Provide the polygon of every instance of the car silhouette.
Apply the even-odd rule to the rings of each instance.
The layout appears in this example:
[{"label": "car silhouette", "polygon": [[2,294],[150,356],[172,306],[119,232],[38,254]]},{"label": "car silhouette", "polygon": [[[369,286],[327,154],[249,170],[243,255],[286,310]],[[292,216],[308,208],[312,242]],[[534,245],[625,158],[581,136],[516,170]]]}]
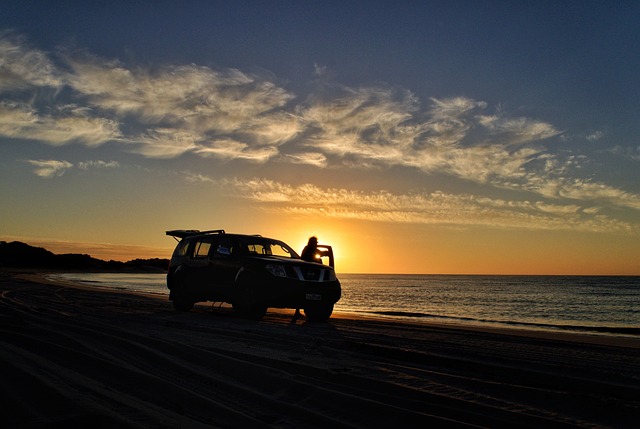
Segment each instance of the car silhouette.
[{"label": "car silhouette", "polygon": [[235,312],[244,318],[257,320],[262,318],[269,307],[302,309],[309,320],[324,321],[331,316],[335,303],[341,298],[341,285],[335,274],[332,246],[318,245],[319,262],[306,262],[289,246],[282,241],[255,235],[231,234],[221,230],[200,231],[196,230],[172,230],[165,233],[179,240],[171,259],[167,276],[167,284],[174,307],[178,311],[190,311],[196,302],[209,301],[231,303]]}]

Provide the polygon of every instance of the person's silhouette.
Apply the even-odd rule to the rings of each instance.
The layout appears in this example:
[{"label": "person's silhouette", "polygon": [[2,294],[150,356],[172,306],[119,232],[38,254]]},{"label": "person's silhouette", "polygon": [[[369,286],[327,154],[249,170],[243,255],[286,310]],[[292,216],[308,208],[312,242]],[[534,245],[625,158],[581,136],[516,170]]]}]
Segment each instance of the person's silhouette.
[{"label": "person's silhouette", "polygon": [[317,249],[318,241],[317,237],[313,236],[309,238],[307,245],[304,248],[301,255],[301,259],[311,262],[315,262],[320,263],[321,261],[320,257],[319,257]]},{"label": "person's silhouette", "polygon": [[[309,238],[309,239],[307,244],[302,251],[301,255],[301,259],[307,261],[311,262],[322,263],[321,258],[319,254],[317,249],[318,241],[317,237],[313,236]],[[296,319],[301,316],[300,308],[296,308],[296,310],[293,317],[292,322],[295,323]]]}]

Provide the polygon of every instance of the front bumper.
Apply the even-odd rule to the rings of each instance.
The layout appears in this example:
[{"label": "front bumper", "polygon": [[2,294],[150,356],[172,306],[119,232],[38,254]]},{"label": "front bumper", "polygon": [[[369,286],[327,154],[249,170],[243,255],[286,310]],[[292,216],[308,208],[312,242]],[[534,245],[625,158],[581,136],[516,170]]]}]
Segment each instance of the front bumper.
[{"label": "front bumper", "polygon": [[284,308],[303,308],[307,305],[312,304],[321,304],[334,305],[341,297],[341,286],[338,280],[325,282],[311,282],[295,281],[288,279],[281,279],[284,281],[272,282],[274,281],[259,286],[257,291],[261,301],[263,301],[267,307]]}]

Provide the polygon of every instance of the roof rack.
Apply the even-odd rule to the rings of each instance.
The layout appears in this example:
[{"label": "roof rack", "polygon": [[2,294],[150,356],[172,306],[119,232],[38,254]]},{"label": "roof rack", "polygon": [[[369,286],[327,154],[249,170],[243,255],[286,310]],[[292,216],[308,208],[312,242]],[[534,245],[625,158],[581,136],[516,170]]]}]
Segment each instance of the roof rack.
[{"label": "roof rack", "polygon": [[224,234],[226,230],[220,229],[214,230],[210,230],[202,231],[193,229],[191,230],[172,230],[166,231],[166,235],[172,236],[177,239],[179,238],[181,239],[192,236],[196,235],[213,234]]}]

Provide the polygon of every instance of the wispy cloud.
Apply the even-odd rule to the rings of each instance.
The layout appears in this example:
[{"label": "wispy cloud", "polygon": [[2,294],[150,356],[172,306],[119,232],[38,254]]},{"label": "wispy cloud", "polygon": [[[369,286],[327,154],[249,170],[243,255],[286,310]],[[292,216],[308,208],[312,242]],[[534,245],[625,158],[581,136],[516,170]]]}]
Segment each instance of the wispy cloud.
[{"label": "wispy cloud", "polygon": [[190,183],[216,183],[215,179],[209,176],[204,174],[191,171],[182,171],[180,172],[174,172],[177,176]]},{"label": "wispy cloud", "polygon": [[449,99],[431,99],[432,104],[429,110],[423,113],[417,111],[417,100],[410,93],[368,88],[357,91],[348,91],[340,98],[313,102],[302,114],[304,120],[317,130],[306,144],[322,152],[344,159],[354,159],[364,166],[372,165],[416,167],[428,173],[446,173],[479,183],[499,183],[503,186],[515,179],[523,179],[531,160],[548,152],[538,142],[560,134],[552,125],[526,118],[509,118],[479,114],[487,107],[486,103],[461,97]]},{"label": "wispy cloud", "polygon": [[69,86],[88,98],[89,103],[97,107],[115,112],[122,116],[131,115],[148,124],[172,125],[202,132],[233,132],[255,124],[259,116],[286,104],[293,96],[275,84],[233,69],[218,71],[209,68],[192,65],[167,67],[155,72],[139,69],[130,70],[117,62],[88,57],[68,59],[73,71],[67,78]]},{"label": "wispy cloud", "polygon": [[50,178],[60,176],[64,174],[66,170],[73,167],[72,163],[66,161],[54,160],[27,160],[28,163],[35,167],[34,174],[44,178]]},{"label": "wispy cloud", "polygon": [[553,180],[547,180],[541,183],[540,194],[554,198],[567,198],[575,200],[590,201],[597,201],[630,208],[640,209],[640,195],[629,192],[600,183],[595,183],[588,180],[580,179],[557,178]]},{"label": "wispy cloud", "polygon": [[214,157],[226,160],[230,160],[237,159],[258,162],[265,162],[272,158],[278,154],[278,149],[273,146],[253,146],[246,143],[230,139],[219,139],[197,149],[196,152],[202,156],[207,157]]},{"label": "wispy cloud", "polygon": [[30,47],[24,37],[6,32],[0,32],[0,91],[18,91],[34,87],[44,87],[59,88],[64,84],[62,74],[49,58],[47,53]]},{"label": "wispy cloud", "polygon": [[77,163],[77,168],[82,170],[103,169],[112,169],[119,168],[120,164],[116,161],[88,160],[90,161],[84,161]]},{"label": "wispy cloud", "polygon": [[68,170],[76,168],[80,170],[87,171],[97,169],[112,169],[119,168],[120,164],[116,161],[89,160],[80,162],[75,164],[65,160],[26,160],[26,162],[36,168],[32,171],[38,176],[48,179],[61,176]]},{"label": "wispy cloud", "polygon": [[[186,155],[263,163],[272,161],[311,165],[318,168],[356,167],[360,169],[402,167],[416,169],[427,175],[448,175],[474,183],[536,195],[547,199],[610,205],[640,209],[640,196],[576,174],[583,160],[572,155],[561,157],[554,147],[563,133],[553,125],[530,117],[512,117],[500,107],[492,110],[487,102],[464,97],[432,98],[424,104],[416,95],[405,89],[381,85],[353,88],[333,83],[324,85],[305,97],[299,97],[267,78],[233,69],[216,69],[194,65],[163,66],[156,69],[130,67],[123,63],[84,54],[49,54],[30,47],[23,38],[5,34],[0,36],[0,88],[4,101],[0,102],[0,136],[16,139],[31,139],[55,146],[77,143],[91,147],[111,143],[147,158],[173,158]],[[46,88],[56,90],[48,101],[33,94]],[[601,139],[602,133],[592,132],[588,139]]]},{"label": "wispy cloud", "polygon": [[502,137],[505,145],[510,145],[510,146],[529,143],[550,138],[560,134],[552,125],[527,118],[507,118],[495,116],[479,116],[479,123],[492,132],[492,137],[500,142]]},{"label": "wispy cloud", "polygon": [[[300,130],[300,124],[296,116],[280,109],[293,98],[292,94],[270,82],[232,69],[220,71],[194,65],[166,67],[156,72],[140,69],[130,70],[116,62],[102,61],[98,58],[85,57],[69,59],[74,72],[67,77],[69,84],[95,108],[114,113],[123,120],[134,119],[141,125],[149,128],[139,137],[130,134],[129,139],[143,144],[138,152],[148,157],[169,158],[192,152],[206,156],[218,155],[225,160],[236,154],[239,159],[263,159],[269,153],[277,152],[276,147],[294,137]],[[236,143],[234,149],[229,149],[231,140]]]},{"label": "wispy cloud", "polygon": [[134,139],[128,141],[134,144],[130,150],[149,158],[174,158],[185,153],[193,151],[200,147],[199,142],[201,138],[200,134],[186,130],[171,128],[156,128],[150,130]]},{"label": "wispy cloud", "polygon": [[634,161],[640,161],[640,145],[634,148],[632,147],[624,147],[617,145],[609,150],[609,152],[627,159]]},{"label": "wispy cloud", "polygon": [[58,146],[71,143],[80,143],[90,146],[97,146],[109,141],[119,139],[120,135],[117,123],[108,119],[97,117],[92,117],[86,109],[81,109],[76,106],[70,105],[54,107],[52,113],[46,114],[41,114],[33,107],[23,103],[4,101],[0,103],[0,135],[11,138],[37,140],[51,145]]},{"label": "wispy cloud", "polygon": [[640,234],[640,227],[600,214],[597,208],[572,204],[555,204],[542,201],[521,201],[482,197],[466,194],[453,194],[441,192],[430,192],[394,193],[387,191],[366,192],[339,188],[323,188],[310,184],[296,186],[265,179],[239,180],[216,180],[208,178],[207,182],[217,184],[232,196],[251,200],[262,205],[264,209],[296,214],[373,221],[444,225],[454,227],[478,226],[533,230],[554,230],[629,233]]},{"label": "wispy cloud", "polygon": [[291,163],[296,164],[303,164],[312,165],[318,167],[327,167],[327,158],[324,154],[317,152],[303,152],[301,153],[292,153],[284,155],[284,160]]},{"label": "wispy cloud", "polygon": [[589,141],[595,141],[599,140],[604,137],[604,133],[601,131],[595,131],[587,135],[586,138]]}]

